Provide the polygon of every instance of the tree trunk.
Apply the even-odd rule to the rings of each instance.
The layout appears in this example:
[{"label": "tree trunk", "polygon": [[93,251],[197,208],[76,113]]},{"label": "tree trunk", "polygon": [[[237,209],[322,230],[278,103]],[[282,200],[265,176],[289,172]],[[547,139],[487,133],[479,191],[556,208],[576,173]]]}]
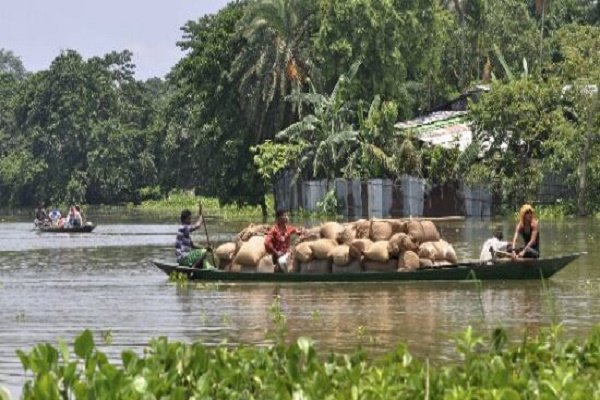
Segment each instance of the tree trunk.
[{"label": "tree trunk", "polygon": [[589,156],[591,138],[592,134],[591,130],[591,126],[588,126],[588,130],[585,138],[583,150],[580,161],[579,166],[580,173],[579,182],[578,205],[578,212],[579,216],[586,216],[585,205],[585,197],[587,182],[587,168]]}]

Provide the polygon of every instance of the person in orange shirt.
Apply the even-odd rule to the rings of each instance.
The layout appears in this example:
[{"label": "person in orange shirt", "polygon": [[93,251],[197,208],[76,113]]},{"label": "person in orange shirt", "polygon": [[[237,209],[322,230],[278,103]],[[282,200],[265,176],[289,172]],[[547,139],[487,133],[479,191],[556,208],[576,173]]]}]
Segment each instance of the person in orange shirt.
[{"label": "person in orange shirt", "polygon": [[291,241],[291,234],[301,234],[304,230],[288,224],[289,222],[289,216],[287,210],[279,209],[276,213],[276,223],[268,232],[265,237],[265,246],[268,253],[272,255],[274,266],[274,272],[285,272],[287,267],[287,263],[290,251]]}]

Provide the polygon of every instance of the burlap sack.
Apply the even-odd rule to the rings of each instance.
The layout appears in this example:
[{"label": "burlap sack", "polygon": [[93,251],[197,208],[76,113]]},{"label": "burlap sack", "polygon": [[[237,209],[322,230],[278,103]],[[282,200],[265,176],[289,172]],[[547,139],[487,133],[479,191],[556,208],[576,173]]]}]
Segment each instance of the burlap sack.
[{"label": "burlap sack", "polygon": [[324,238],[338,241],[338,236],[343,232],[344,228],[342,225],[337,222],[328,222],[321,225],[321,237]]},{"label": "burlap sack", "polygon": [[424,242],[419,245],[418,254],[421,259],[428,259],[432,261],[439,259],[438,250],[434,243],[435,242]]},{"label": "burlap sack", "polygon": [[410,270],[417,269],[420,265],[419,261],[419,257],[416,252],[410,251],[406,251],[404,254],[400,254],[397,265],[399,270]]},{"label": "burlap sack", "polygon": [[264,236],[252,236],[248,241],[243,243],[234,260],[234,264],[238,264],[246,266],[257,266],[261,258],[266,254],[266,250],[264,242],[265,239]]},{"label": "burlap sack", "polygon": [[236,250],[236,243],[234,242],[227,242],[229,243],[224,243],[219,246],[215,249],[215,254],[218,259],[221,260],[231,261],[234,258]]},{"label": "burlap sack", "polygon": [[329,258],[329,254],[331,250],[337,246],[337,242],[333,240],[329,239],[319,239],[308,243],[309,243],[312,251],[313,256],[315,259],[324,260]]},{"label": "burlap sack", "polygon": [[418,247],[406,233],[396,233],[390,238],[388,247],[388,251],[391,257],[395,257],[402,253],[406,251],[415,251]]},{"label": "burlap sack", "polygon": [[313,227],[315,228],[305,229],[303,233],[303,234],[298,237],[295,243],[297,244],[309,241],[313,241],[321,238],[321,227]]},{"label": "burlap sack", "polygon": [[347,245],[338,245],[329,253],[329,257],[334,261],[332,262],[340,266],[345,266],[349,264],[352,260],[350,254],[350,247]]},{"label": "burlap sack", "polygon": [[397,269],[397,259],[389,259],[388,261],[384,262],[366,260],[363,262],[364,272],[395,272]]},{"label": "burlap sack", "polygon": [[371,221],[362,219],[355,222],[354,225],[356,229],[356,238],[358,239],[365,238],[369,238],[370,232]]},{"label": "burlap sack", "polygon": [[371,224],[369,236],[371,240],[375,242],[380,241],[385,241],[389,240],[393,233],[392,229],[392,225],[387,221],[383,220],[373,220]]},{"label": "burlap sack", "polygon": [[274,271],[274,267],[273,258],[271,254],[266,254],[259,262],[257,268],[257,272],[268,273],[273,273]]},{"label": "burlap sack", "polygon": [[250,225],[243,230],[238,234],[239,239],[245,242],[249,240],[252,236],[264,236],[271,229],[271,225],[263,224],[256,225],[251,223]]},{"label": "burlap sack", "polygon": [[229,269],[230,272],[245,273],[253,273],[257,272],[257,267],[255,266],[246,266],[238,264],[232,263]]},{"label": "burlap sack", "polygon": [[339,234],[337,239],[338,243],[348,245],[350,245],[355,238],[356,240],[356,229],[355,225],[351,224],[347,224],[346,226],[345,224],[343,231]]},{"label": "burlap sack", "polygon": [[362,272],[362,266],[360,261],[358,260],[353,260],[348,264],[343,266],[335,264],[335,261],[332,265],[332,273],[358,273]]},{"label": "burlap sack", "polygon": [[313,256],[312,249],[310,245],[311,242],[303,242],[301,243],[296,245],[294,255],[295,253],[295,258],[302,262],[309,262],[312,260]]},{"label": "burlap sack", "polygon": [[402,220],[396,219],[390,219],[392,220],[388,220],[390,224],[392,227],[392,232],[393,234],[402,233],[407,233],[407,222]]},{"label": "burlap sack", "polygon": [[426,269],[433,268],[433,262],[431,259],[425,258],[420,258],[419,261],[419,268],[422,269]]},{"label": "burlap sack", "polygon": [[370,239],[365,238],[363,239],[355,239],[350,246],[350,256],[354,259],[360,259],[366,250],[367,250],[371,247],[373,243]]},{"label": "burlap sack", "polygon": [[458,262],[456,253],[453,247],[449,243],[441,239],[436,242],[432,242],[437,251],[437,254],[435,260],[438,261],[447,261],[453,264],[455,264]]},{"label": "burlap sack", "polygon": [[300,274],[322,274],[331,273],[332,267],[331,260],[316,260],[316,259],[308,263],[300,263]]},{"label": "burlap sack", "polygon": [[431,241],[436,241],[440,239],[439,233],[435,225],[432,221],[418,221],[412,220],[407,222],[407,230],[409,235],[415,242],[420,243]]},{"label": "burlap sack", "polygon": [[388,244],[390,243],[386,241],[379,241],[373,243],[364,253],[364,257],[368,260],[372,261],[387,262],[389,259]]}]

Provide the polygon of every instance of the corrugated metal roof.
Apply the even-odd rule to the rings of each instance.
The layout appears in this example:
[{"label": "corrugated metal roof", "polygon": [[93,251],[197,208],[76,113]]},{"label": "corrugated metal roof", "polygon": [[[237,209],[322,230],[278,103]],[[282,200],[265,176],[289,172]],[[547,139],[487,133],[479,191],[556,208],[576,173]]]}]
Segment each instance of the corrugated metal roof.
[{"label": "corrugated metal roof", "polygon": [[435,145],[439,145],[448,148],[454,148],[458,147],[461,151],[465,150],[472,141],[472,132],[468,121],[466,117],[467,111],[439,111],[411,120],[398,123],[394,127],[400,131],[410,131],[414,132],[419,140]]}]

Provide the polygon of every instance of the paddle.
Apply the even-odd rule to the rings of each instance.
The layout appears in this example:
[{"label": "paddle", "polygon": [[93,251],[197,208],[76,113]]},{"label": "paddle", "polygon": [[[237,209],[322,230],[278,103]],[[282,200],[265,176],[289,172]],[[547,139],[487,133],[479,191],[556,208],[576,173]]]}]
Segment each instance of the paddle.
[{"label": "paddle", "polygon": [[201,202],[199,202],[199,206],[198,211],[199,214],[202,218],[202,224],[204,225],[204,229],[206,237],[206,240],[212,257],[213,265],[214,267],[218,268],[211,243],[210,241],[206,223],[206,220],[203,214],[203,208]]}]

